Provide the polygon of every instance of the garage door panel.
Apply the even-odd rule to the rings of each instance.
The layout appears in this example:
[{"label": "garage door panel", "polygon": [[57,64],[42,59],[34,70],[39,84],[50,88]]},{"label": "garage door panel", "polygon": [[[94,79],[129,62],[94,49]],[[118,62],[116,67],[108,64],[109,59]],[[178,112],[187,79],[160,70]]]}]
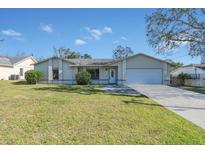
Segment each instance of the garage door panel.
[{"label": "garage door panel", "polygon": [[162,69],[127,69],[127,83],[130,84],[162,84]]}]

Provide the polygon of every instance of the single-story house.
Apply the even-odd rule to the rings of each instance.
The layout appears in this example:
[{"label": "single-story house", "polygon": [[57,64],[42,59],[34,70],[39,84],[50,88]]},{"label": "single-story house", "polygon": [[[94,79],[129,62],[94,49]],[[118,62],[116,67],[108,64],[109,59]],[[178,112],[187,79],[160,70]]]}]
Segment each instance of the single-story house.
[{"label": "single-story house", "polygon": [[185,85],[192,86],[205,86],[205,64],[189,64],[191,65],[187,65],[179,68],[171,72],[171,76],[173,77],[177,77],[180,73],[185,73],[190,75],[191,77],[191,79],[189,79],[185,80]]},{"label": "single-story house", "polygon": [[21,56],[16,57],[6,56],[0,56],[0,80],[13,80],[24,79],[25,77],[25,73],[26,71],[34,69],[34,63],[38,62],[31,56]]},{"label": "single-story house", "polygon": [[75,76],[78,72],[83,70],[90,72],[93,84],[169,84],[170,80],[170,64],[163,60],[146,55],[142,53],[137,54],[124,59],[119,60],[109,59],[65,59],[56,57],[52,57],[45,60],[39,62],[35,64],[34,69],[40,71],[44,73],[44,80],[40,83],[45,83],[68,84],[76,84]]}]

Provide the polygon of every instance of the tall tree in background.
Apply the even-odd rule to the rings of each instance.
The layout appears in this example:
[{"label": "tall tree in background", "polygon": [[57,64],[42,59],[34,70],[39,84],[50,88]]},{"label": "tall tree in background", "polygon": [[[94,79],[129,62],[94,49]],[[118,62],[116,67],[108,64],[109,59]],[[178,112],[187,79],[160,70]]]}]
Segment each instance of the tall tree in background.
[{"label": "tall tree in background", "polygon": [[178,69],[178,68],[183,66],[184,64],[180,62],[176,62],[170,59],[165,60],[168,61],[171,65],[171,71]]},{"label": "tall tree in background", "polygon": [[54,56],[62,58],[67,58],[70,52],[71,52],[70,49],[70,48],[61,47],[59,48],[55,48],[54,46],[53,50],[54,48]]},{"label": "tall tree in background", "polygon": [[174,8],[176,9],[158,9],[153,13],[149,16],[146,17],[147,27],[147,35],[149,44],[159,53],[164,53],[169,52],[181,46],[185,46],[188,47],[188,55],[192,56],[192,57],[196,56],[200,56],[201,58],[201,62],[204,63],[205,61],[205,9],[178,9]]},{"label": "tall tree in background", "polygon": [[54,55],[57,57],[64,58],[73,59],[77,59],[75,58],[80,59],[78,58],[86,59],[90,59],[92,58],[91,55],[90,55],[86,53],[85,54],[81,56],[80,52],[71,51],[70,48],[61,47],[59,48],[55,48],[54,46]]},{"label": "tall tree in background", "polygon": [[81,55],[81,58],[86,59],[92,59],[92,56],[89,54],[85,53],[82,57]]},{"label": "tall tree in background", "polygon": [[114,51],[113,49],[113,58],[116,59],[121,59],[126,58],[134,54],[134,53],[131,49],[130,47],[124,47],[120,45],[118,46],[117,47]]},{"label": "tall tree in background", "polygon": [[79,52],[71,51],[70,52],[67,57],[69,59],[77,59],[75,58],[79,59],[81,56],[81,54]]}]

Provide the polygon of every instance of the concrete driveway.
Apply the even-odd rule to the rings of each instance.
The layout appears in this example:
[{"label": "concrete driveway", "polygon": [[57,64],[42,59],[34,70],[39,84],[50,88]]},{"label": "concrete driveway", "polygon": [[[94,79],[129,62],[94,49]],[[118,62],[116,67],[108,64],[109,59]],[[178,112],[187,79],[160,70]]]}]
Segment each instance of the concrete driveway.
[{"label": "concrete driveway", "polygon": [[197,125],[205,129],[205,95],[189,91],[176,88],[163,85],[128,85],[128,86],[145,95],[151,99],[162,105],[181,116]]}]

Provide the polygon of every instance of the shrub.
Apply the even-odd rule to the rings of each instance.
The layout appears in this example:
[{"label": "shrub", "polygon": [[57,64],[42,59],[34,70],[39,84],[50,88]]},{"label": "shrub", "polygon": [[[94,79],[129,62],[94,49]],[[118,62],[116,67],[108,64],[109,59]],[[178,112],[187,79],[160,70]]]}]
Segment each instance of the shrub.
[{"label": "shrub", "polygon": [[184,72],[181,73],[176,77],[182,81],[182,85],[186,84],[185,83],[186,78],[187,79],[191,79],[191,75],[190,75],[186,73],[182,73]]},{"label": "shrub", "polygon": [[43,78],[43,73],[39,71],[35,70],[30,70],[25,73],[25,78],[28,84],[35,84]]},{"label": "shrub", "polygon": [[86,71],[82,71],[76,74],[76,80],[77,84],[82,85],[86,85],[90,83],[91,79],[91,74],[88,72]]}]

